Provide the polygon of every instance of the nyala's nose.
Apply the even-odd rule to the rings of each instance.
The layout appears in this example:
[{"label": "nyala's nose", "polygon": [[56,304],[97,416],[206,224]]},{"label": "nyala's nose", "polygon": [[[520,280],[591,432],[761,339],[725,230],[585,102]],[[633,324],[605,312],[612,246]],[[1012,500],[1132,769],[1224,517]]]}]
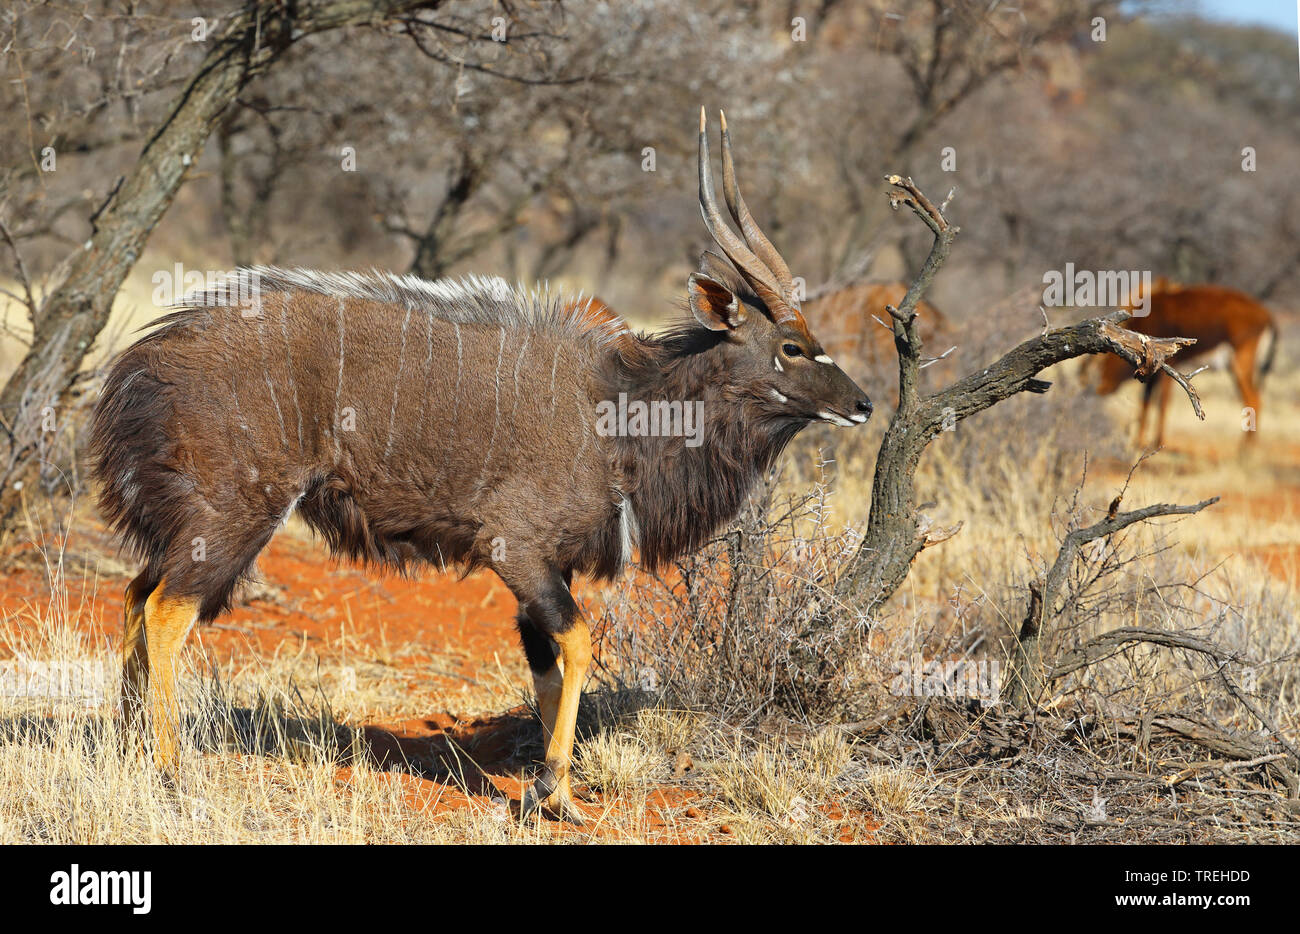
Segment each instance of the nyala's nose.
[{"label": "nyala's nose", "polygon": [[864,397],[855,404],[856,411],[869,417],[873,411],[873,406],[871,402],[868,398]]}]

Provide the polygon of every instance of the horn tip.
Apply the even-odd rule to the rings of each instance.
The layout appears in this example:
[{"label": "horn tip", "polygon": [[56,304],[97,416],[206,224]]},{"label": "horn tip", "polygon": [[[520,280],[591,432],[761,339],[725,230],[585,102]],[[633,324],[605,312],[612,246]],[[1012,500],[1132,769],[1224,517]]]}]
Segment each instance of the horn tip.
[{"label": "horn tip", "polygon": [[706,129],[706,111],[704,105],[701,105],[700,110],[700,132],[704,132]]},{"label": "horn tip", "polygon": [[725,111],[721,110],[719,112],[720,116],[721,130],[723,133],[727,132],[727,123],[725,115]]}]

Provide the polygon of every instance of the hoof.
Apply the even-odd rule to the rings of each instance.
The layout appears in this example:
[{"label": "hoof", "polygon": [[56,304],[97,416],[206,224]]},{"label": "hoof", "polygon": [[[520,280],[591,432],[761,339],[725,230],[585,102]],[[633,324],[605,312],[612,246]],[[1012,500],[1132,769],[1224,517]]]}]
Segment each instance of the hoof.
[{"label": "hoof", "polygon": [[549,770],[545,770],[523,796],[520,810],[521,818],[527,819],[536,813],[577,826],[585,825],[585,819],[574,803],[566,788],[557,787]]},{"label": "hoof", "polygon": [[521,818],[528,819],[535,813],[578,827],[585,826],[585,818],[573,803],[572,799],[553,795],[549,798],[539,799],[531,788],[525,793],[521,806]]}]

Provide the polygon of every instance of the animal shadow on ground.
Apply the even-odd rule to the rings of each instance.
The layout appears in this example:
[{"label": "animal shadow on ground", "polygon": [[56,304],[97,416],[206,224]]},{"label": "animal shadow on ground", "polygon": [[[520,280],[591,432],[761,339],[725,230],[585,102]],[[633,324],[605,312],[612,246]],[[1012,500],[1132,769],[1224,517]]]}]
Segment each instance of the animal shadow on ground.
[{"label": "animal shadow on ground", "polygon": [[[234,753],[303,762],[329,761],[341,769],[362,764],[380,770],[456,786],[469,796],[501,797],[493,777],[517,778],[543,758],[541,726],[532,707],[524,704],[502,713],[462,719],[443,714],[406,720],[395,726],[353,725],[339,722],[326,707],[312,709],[258,697],[252,706],[236,706],[209,696],[195,714],[186,716],[182,729],[196,753],[216,755]],[[0,720],[0,743],[45,746],[76,744],[81,755],[91,759],[109,743],[134,743],[112,716],[89,715],[70,732],[67,717],[47,712],[18,713]],[[600,733],[652,703],[649,697],[634,691],[600,691],[584,696],[577,734],[580,741]]]}]

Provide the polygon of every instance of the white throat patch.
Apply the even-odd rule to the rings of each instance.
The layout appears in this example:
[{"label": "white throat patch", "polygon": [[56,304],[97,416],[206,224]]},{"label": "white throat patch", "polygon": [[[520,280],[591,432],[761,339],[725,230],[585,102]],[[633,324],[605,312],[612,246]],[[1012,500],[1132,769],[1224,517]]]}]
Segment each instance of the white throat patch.
[{"label": "white throat patch", "polygon": [[619,526],[621,553],[620,563],[624,566],[630,563],[634,550],[639,544],[639,527],[630,502],[626,497],[620,494],[620,509]]}]

